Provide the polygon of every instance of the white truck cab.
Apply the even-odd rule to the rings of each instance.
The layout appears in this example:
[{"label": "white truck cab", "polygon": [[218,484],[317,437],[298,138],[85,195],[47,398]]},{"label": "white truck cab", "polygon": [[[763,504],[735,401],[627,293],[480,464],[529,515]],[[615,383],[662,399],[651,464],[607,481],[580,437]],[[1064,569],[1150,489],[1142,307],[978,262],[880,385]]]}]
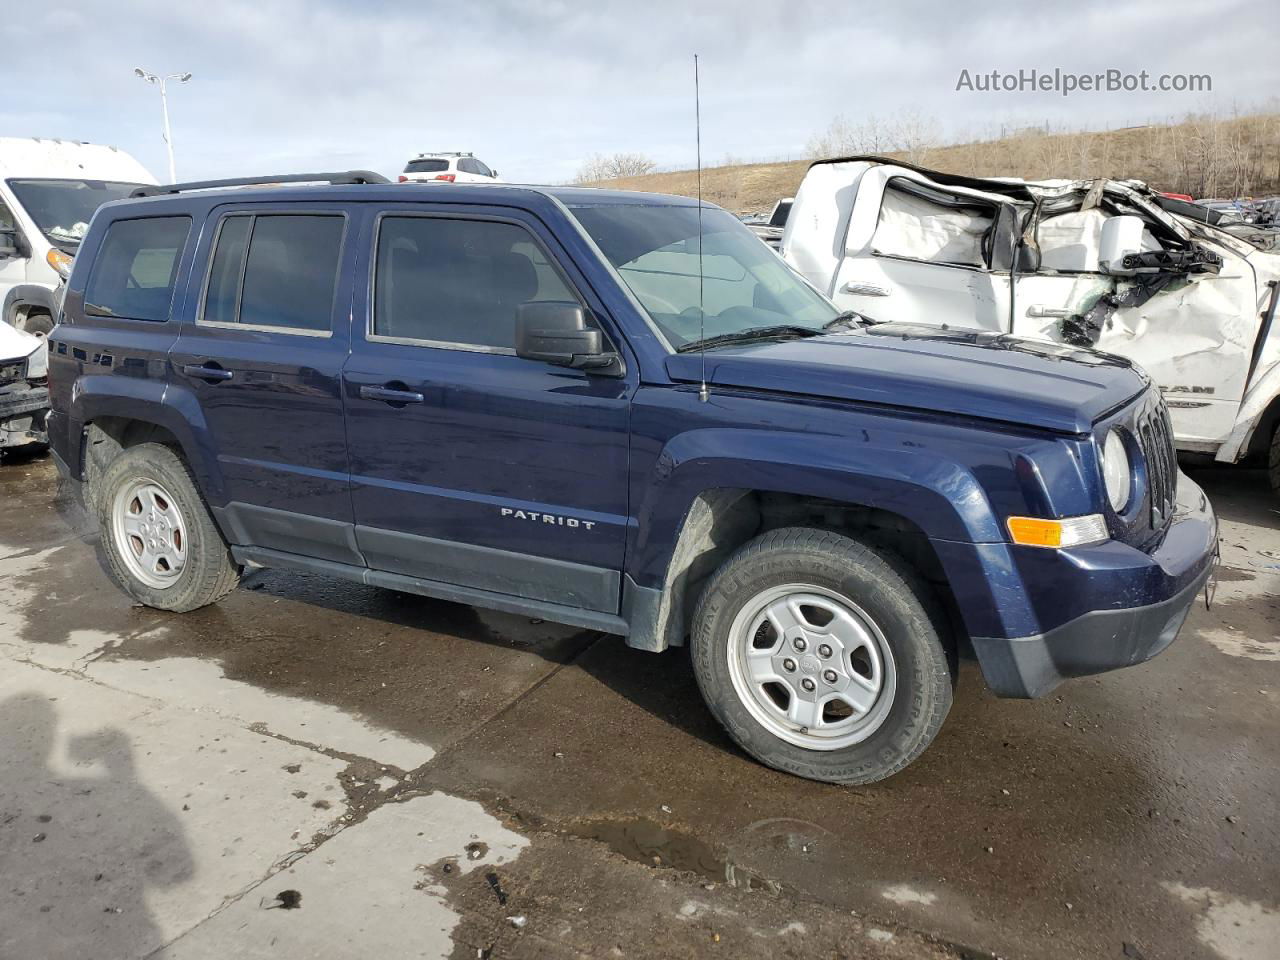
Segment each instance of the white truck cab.
[{"label": "white truck cab", "polygon": [[1165,198],[1136,180],[1042,181],[973,178],[936,172],[885,157],[816,161],[805,174],[786,224],[780,252],[790,265],[842,307],[872,319],[963,328],[1091,347],[1132,359],[1152,377],[1167,398],[1178,448],[1233,463],[1250,453],[1270,452],[1273,484],[1280,483],[1280,330],[1274,320],[1280,291],[1280,256],[1226,230],[1205,208]]},{"label": "white truck cab", "polygon": [[114,147],[55,139],[0,137],[0,321],[20,330],[43,337],[56,321],[55,293],[61,276],[65,276],[94,211],[103,203],[128,196],[139,185],[155,185],[157,181],[136,159]]}]

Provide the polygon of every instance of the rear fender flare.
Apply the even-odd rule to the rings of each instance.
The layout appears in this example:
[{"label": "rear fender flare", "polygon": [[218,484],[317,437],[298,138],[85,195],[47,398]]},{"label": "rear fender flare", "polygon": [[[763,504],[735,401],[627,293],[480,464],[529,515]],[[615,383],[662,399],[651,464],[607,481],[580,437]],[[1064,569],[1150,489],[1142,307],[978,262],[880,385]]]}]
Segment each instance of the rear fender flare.
[{"label": "rear fender flare", "polygon": [[98,419],[110,417],[158,426],[169,432],[177,441],[184,457],[195,475],[205,497],[211,505],[221,505],[225,500],[225,488],[211,435],[202,411],[194,395],[188,390],[161,380],[122,377],[118,375],[88,375],[78,378],[68,413],[73,432],[80,446],[74,453],[76,462],[83,462],[84,427]]}]

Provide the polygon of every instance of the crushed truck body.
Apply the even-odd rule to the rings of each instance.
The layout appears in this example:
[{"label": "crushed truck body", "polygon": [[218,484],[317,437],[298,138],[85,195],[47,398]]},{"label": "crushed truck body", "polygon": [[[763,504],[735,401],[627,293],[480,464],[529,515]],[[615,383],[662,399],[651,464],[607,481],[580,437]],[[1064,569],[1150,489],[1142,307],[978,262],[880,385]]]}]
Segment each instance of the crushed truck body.
[{"label": "crushed truck body", "polygon": [[1136,180],[1054,180],[984,179],[946,174],[878,156],[819,161],[811,166],[797,194],[782,242],[782,256],[802,275],[841,306],[874,320],[945,325],[1094,348],[1133,359],[1158,383],[1170,406],[1178,449],[1209,454],[1227,463],[1271,449],[1273,464],[1280,464],[1280,335],[1274,322],[1280,287],[1280,257],[1263,238],[1231,232],[1209,208],[1163,196]]},{"label": "crushed truck body", "polygon": [[49,407],[47,384],[47,353],[45,340],[0,323],[0,450],[46,443],[46,417]]}]

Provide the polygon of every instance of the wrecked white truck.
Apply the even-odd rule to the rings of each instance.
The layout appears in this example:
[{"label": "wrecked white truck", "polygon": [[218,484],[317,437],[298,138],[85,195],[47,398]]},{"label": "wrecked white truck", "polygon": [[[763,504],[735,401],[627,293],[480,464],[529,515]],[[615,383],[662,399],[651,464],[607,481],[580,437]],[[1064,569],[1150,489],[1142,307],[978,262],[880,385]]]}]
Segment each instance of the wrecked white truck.
[{"label": "wrecked white truck", "polygon": [[840,306],[873,320],[960,328],[1091,347],[1134,360],[1158,383],[1169,404],[1177,448],[1233,463],[1251,454],[1269,454],[1271,482],[1280,491],[1280,334],[1274,322],[1280,287],[1280,256],[1205,220],[1205,208],[1164,197],[1138,181],[981,179],[942,173],[877,156],[814,162],[800,186],[781,242],[783,259]]},{"label": "wrecked white truck", "polygon": [[0,323],[0,451],[47,443],[46,418],[49,407],[47,384],[47,351],[44,339]]}]

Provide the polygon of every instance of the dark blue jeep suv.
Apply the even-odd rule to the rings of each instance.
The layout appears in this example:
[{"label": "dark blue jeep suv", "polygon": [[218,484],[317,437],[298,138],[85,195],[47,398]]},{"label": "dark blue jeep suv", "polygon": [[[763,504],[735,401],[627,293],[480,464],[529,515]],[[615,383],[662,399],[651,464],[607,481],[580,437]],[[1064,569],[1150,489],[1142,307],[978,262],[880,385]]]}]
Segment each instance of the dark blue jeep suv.
[{"label": "dark blue jeep suv", "polygon": [[60,323],[50,336],[50,441],[63,474],[83,484],[119,585],[145,605],[186,612],[232,591],[245,566],[289,567],[599,629],[651,652],[688,644],[706,703],[735,740],[763,763],[814,779],[863,784],[901,770],[932,741],[949,709],[959,653],[975,650],[988,684],[1001,696],[1036,697],[1065,679],[1152,658],[1172,641],[1214,565],[1217,524],[1204,494],[1176,468],[1165,405],[1146,377],[1123,359],[999,336],[875,323],[836,310],[726,211],[683,198],[568,188],[392,185],[362,173],[295,176],[312,182],[237,189],[244,181],[148,188],[98,211],[76,257]]}]

